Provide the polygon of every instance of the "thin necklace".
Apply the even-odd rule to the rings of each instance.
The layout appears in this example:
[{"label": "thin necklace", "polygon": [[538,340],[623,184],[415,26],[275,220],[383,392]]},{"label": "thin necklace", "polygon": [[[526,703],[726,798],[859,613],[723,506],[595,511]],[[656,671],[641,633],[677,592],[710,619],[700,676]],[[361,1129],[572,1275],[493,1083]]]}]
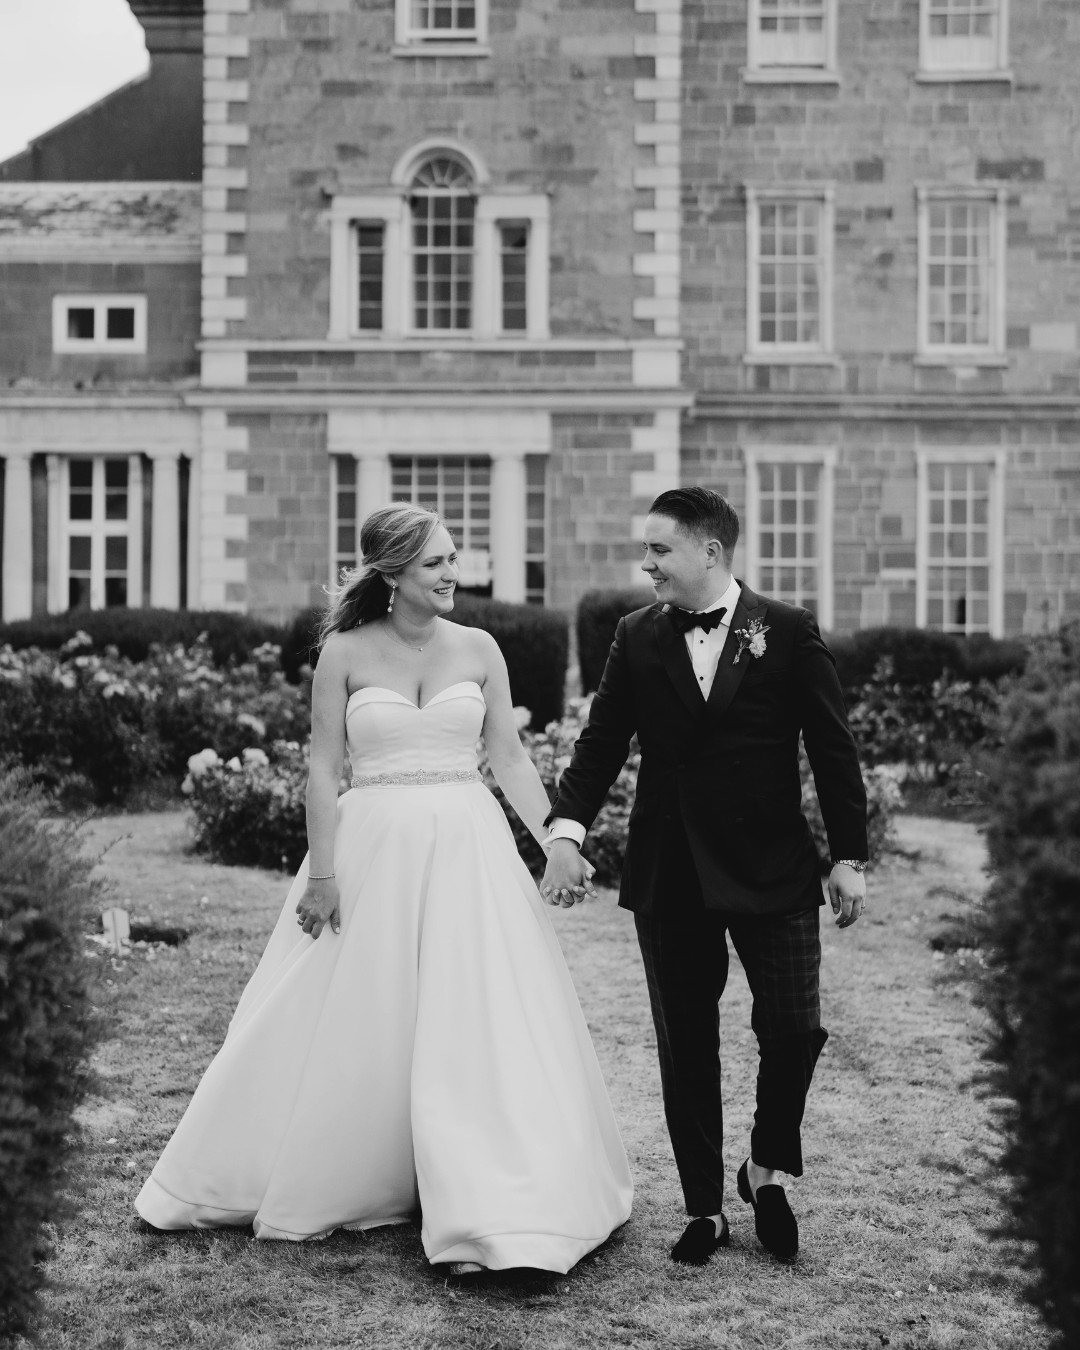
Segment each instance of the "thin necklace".
[{"label": "thin necklace", "polygon": [[418,647],[406,642],[395,633],[391,625],[388,623],[386,629],[388,633],[395,641],[413,651],[422,652],[424,649],[424,645],[428,645],[435,635],[433,631],[432,638],[427,640],[425,644]]}]

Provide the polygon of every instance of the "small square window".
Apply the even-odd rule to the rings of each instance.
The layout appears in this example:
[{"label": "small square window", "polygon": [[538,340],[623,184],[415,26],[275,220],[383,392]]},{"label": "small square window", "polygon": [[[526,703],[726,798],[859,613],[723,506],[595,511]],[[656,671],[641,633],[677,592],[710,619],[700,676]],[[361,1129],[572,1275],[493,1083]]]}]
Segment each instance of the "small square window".
[{"label": "small square window", "polygon": [[146,297],[141,295],[61,295],[53,297],[53,350],[59,354],[142,354],[146,352],[147,308]]}]

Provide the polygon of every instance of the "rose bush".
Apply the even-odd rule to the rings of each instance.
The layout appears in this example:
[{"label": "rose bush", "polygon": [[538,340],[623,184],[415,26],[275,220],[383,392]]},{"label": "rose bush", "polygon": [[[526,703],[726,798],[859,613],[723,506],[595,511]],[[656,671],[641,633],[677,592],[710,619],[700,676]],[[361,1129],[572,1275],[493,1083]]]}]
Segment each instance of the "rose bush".
[{"label": "rose bush", "polygon": [[[304,801],[307,771],[307,748],[279,742],[268,746],[268,754],[250,750],[227,763],[209,747],[190,758],[184,787],[194,810],[196,847],[222,862],[296,869],[306,852]],[[589,833],[584,852],[596,869],[594,879],[598,886],[618,886],[640,758],[635,742]],[[574,745],[588,718],[589,699],[568,699],[564,716],[538,732],[528,732],[529,710],[516,709],[522,742],[537,768],[549,796],[553,798],[560,775],[571,760]],[[864,771],[868,795],[871,860],[878,860],[892,845],[892,819],[901,799],[896,775],[885,767]],[[544,852],[510,806],[494,779],[482,741],[478,747],[478,763],[485,782],[503,806],[522,857],[536,876],[543,872]],[[829,851],[809,765],[802,756],[803,803],[824,867],[828,870]]]},{"label": "rose bush", "polygon": [[211,747],[189,757],[187,775],[182,786],[192,803],[195,848],[222,863],[296,871],[307,851],[305,807],[305,794],[308,771],[308,748],[296,741],[273,741],[266,751],[256,746],[224,761]]},{"label": "rose bush", "polygon": [[209,745],[226,759],[247,747],[306,737],[310,723],[306,689],[288,684],[280,668],[278,648],[266,643],[241,662],[215,667],[208,641],[199,638],[191,647],[152,647],[146,661],[136,662],[121,656],[113,646],[96,651],[88,635],[80,631],[56,651],[0,647],[0,754],[24,765],[38,784],[98,803],[123,804],[140,788],[161,779],[175,788],[189,755]]}]

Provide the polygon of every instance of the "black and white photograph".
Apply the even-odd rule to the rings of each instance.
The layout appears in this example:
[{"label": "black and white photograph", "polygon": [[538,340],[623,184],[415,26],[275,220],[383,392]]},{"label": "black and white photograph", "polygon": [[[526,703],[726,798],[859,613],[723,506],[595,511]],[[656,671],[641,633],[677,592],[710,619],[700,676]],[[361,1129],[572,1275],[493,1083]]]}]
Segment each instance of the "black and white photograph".
[{"label": "black and white photograph", "polygon": [[1080,1350],[1080,0],[0,0],[0,1345],[31,1350]]}]

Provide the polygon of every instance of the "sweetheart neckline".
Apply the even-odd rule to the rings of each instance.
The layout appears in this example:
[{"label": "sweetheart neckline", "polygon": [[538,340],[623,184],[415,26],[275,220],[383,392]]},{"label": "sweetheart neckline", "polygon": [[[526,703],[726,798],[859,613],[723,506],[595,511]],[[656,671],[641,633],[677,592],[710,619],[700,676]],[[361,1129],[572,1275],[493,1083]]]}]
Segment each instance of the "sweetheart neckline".
[{"label": "sweetheart neckline", "polygon": [[430,706],[452,690],[457,689],[470,685],[478,691],[483,701],[483,690],[478,682],[471,680],[463,680],[445,687],[433,696],[424,704],[420,705],[399,692],[384,686],[373,685],[361,687],[348,696],[346,707],[359,694],[373,690],[384,693],[390,694],[396,699],[419,712],[426,711]]}]

